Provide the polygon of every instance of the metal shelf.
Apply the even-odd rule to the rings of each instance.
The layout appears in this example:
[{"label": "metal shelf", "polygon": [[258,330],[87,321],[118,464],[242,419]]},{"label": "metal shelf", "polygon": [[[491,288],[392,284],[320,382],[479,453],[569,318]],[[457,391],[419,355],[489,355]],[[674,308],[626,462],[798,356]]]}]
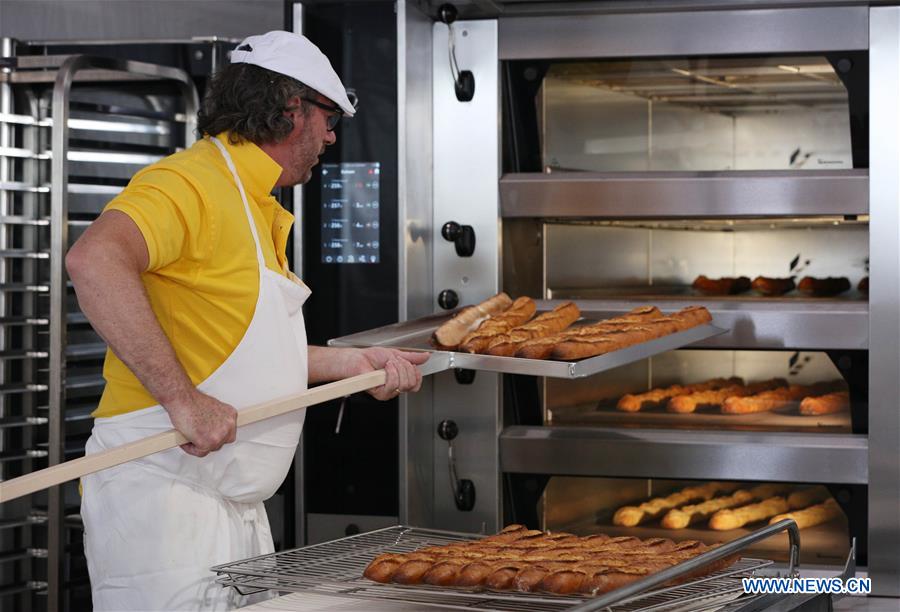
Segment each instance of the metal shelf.
[{"label": "metal shelf", "polygon": [[0,462],[16,461],[28,459],[42,458],[47,457],[48,454],[46,450],[36,449],[15,449],[17,450],[0,452]]},{"label": "metal shelf", "polygon": [[6,350],[0,351],[0,360],[39,359],[46,358],[50,355],[46,351],[26,349],[14,349],[12,350]]},{"label": "metal shelf", "polygon": [[687,431],[668,430],[565,427],[511,426],[500,434],[500,464],[503,472],[558,475],[729,480],[753,480],[785,482],[868,484],[868,439],[865,435]]},{"label": "metal shelf", "polygon": [[504,175],[499,182],[502,218],[522,217],[558,218],[577,217],[637,218],[727,218],[781,216],[864,215],[869,214],[868,193],[869,185],[868,170],[839,170],[833,171],[636,172],[632,173],[557,172],[551,173],[517,173]]},{"label": "metal shelf", "polygon": [[0,429],[46,425],[49,420],[45,417],[5,417],[0,419]]},{"label": "metal shelf", "polygon": [[44,317],[22,316],[10,316],[6,317],[0,317],[0,326],[44,326],[49,325],[49,319]]},{"label": "metal shelf", "polygon": [[[783,298],[739,298],[676,297],[655,295],[614,298],[574,300],[585,317],[606,318],[622,314],[634,308],[651,303],[656,304],[664,311],[675,310],[689,304],[703,305],[710,311],[716,324],[728,330],[726,333],[697,342],[692,348],[771,349],[867,349],[869,342],[869,303],[862,300]],[[550,309],[565,300],[538,301],[540,309]]]},{"label": "metal shelf", "polygon": [[20,382],[0,384],[0,395],[3,395],[17,393],[26,393],[47,391],[49,387],[45,384],[40,383]]},{"label": "metal shelf", "polygon": [[47,521],[46,513],[33,513],[26,516],[17,518],[0,520],[0,530],[31,526],[39,524],[45,524]]},{"label": "metal shelf", "polygon": [[71,344],[66,347],[66,355],[68,359],[86,359],[99,358],[105,356],[107,348],[105,343],[100,342],[98,343]]}]

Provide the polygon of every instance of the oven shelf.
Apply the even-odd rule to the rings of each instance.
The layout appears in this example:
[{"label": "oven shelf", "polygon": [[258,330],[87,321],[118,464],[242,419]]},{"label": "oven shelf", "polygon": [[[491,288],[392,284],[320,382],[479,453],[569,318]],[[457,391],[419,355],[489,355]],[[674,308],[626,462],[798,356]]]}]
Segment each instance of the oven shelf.
[{"label": "oven shelf", "polygon": [[[869,343],[869,303],[861,299],[835,298],[809,298],[791,297],[783,298],[741,297],[710,298],[701,296],[661,294],[657,295],[626,295],[593,299],[573,299],[585,317],[604,318],[615,316],[647,303],[657,304],[665,311],[678,309],[688,305],[703,305],[709,310],[718,326],[728,329],[727,333],[698,342],[695,348],[766,349],[807,349],[811,350],[846,349],[867,350]],[[566,292],[557,291],[553,294],[554,300],[538,301],[538,309],[549,309],[562,302]],[[585,296],[584,290],[578,292]]]},{"label": "oven shelf", "polygon": [[865,215],[869,213],[869,182],[868,169],[849,169],[830,171],[796,171],[623,172],[611,173],[581,172],[524,173],[505,174],[499,181],[502,216],[506,218],[525,217],[552,218],[752,218],[786,216]]},{"label": "oven shelf", "polygon": [[[436,328],[454,316],[453,312],[412,321],[402,322],[328,341],[330,346],[352,346],[356,347],[381,346],[401,349],[432,352],[432,361],[436,358],[447,359],[447,367],[483,371],[560,378],[582,378],[675,349],[687,346],[727,332],[716,325],[706,324],[635,345],[606,354],[577,361],[561,361],[518,358],[435,350],[429,341]],[[603,318],[584,315],[580,323],[589,323],[596,319]],[[542,312],[549,309],[540,304],[537,311]]]},{"label": "oven shelf", "polygon": [[657,478],[676,478],[706,480],[759,480],[777,482],[826,482],[846,484],[868,484],[868,439],[865,435],[842,434],[821,434],[689,431],[646,429],[634,430],[592,427],[567,427],[511,426],[500,434],[500,463],[502,472],[558,475]]}]

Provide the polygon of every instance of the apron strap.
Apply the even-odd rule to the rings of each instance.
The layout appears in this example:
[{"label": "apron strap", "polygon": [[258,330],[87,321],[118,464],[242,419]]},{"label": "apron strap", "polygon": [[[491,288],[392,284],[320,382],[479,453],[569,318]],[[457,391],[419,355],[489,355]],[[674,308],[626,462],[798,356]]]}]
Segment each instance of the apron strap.
[{"label": "apron strap", "polygon": [[218,148],[222,155],[233,177],[242,199],[245,211],[255,245],[258,263],[261,277],[266,267],[265,259],[262,250],[256,224],[252,215],[250,207],[240,178],[231,156],[223,144],[215,137],[210,138]]}]

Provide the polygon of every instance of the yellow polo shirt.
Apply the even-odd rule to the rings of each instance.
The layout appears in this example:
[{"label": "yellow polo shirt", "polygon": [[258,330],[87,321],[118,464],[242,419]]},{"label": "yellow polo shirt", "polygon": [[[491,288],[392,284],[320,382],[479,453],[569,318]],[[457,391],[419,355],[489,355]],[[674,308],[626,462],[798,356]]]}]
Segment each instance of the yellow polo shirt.
[{"label": "yellow polo shirt", "polygon": [[[253,316],[258,293],[258,269],[254,243],[240,194],[220,150],[206,137],[190,147],[138,172],[125,189],[104,210],[118,210],[128,215],[140,229],[149,250],[149,265],[142,277],[152,309],[191,380],[197,385],[217,369],[238,345]],[[218,138],[228,148],[239,174],[256,224],[267,266],[287,276],[286,245],[294,217],[270,195],[283,168],[253,143],[230,144],[226,133]],[[107,351],[103,373],[107,383],[94,417],[109,417],[158,404],[130,370],[112,351]]]}]

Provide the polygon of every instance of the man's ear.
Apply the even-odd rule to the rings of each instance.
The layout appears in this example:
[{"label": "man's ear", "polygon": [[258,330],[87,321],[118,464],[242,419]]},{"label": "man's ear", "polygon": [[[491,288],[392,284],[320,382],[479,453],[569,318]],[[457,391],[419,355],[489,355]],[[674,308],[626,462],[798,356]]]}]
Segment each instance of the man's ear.
[{"label": "man's ear", "polygon": [[303,102],[300,97],[295,96],[289,99],[287,102],[286,108],[291,110],[285,110],[284,115],[292,122],[292,134],[295,134],[304,129],[307,117],[304,111]]}]

